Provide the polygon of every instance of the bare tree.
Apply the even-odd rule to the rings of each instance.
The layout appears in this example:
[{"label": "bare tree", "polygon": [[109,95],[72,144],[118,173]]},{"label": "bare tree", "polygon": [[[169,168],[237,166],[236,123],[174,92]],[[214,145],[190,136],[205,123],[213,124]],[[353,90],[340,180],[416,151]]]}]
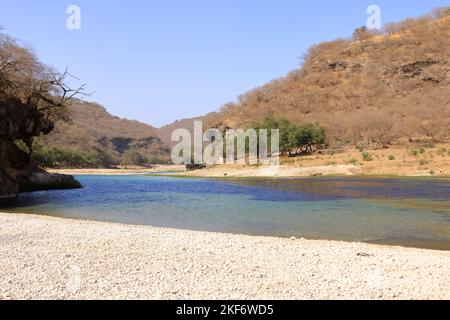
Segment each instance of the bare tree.
[{"label": "bare tree", "polygon": [[[66,83],[70,77],[76,79],[65,70],[62,74],[39,62],[32,50],[22,45],[16,39],[4,34],[0,34],[0,106],[15,122],[17,129],[9,135],[8,139],[22,139],[28,147],[31,154],[33,137],[42,133],[48,133],[53,130],[55,121],[70,121],[68,106],[70,102],[80,96],[85,95],[85,84],[73,89]],[[34,123],[41,123],[33,131],[20,125],[21,119],[34,119]]]}]

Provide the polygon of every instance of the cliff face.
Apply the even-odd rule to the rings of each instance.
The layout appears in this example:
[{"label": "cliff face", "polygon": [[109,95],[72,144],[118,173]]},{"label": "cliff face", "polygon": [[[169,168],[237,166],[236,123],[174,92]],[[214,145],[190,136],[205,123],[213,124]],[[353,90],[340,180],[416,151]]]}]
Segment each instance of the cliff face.
[{"label": "cliff face", "polygon": [[40,189],[53,188],[57,186],[64,187],[82,187],[73,177],[61,175],[57,176],[51,175],[38,168],[37,164],[32,161],[29,153],[25,152],[16,145],[15,141],[22,140],[26,145],[31,146],[33,137],[49,133],[53,130],[54,126],[53,122],[45,119],[36,109],[23,103],[17,99],[4,97],[0,97],[0,199],[13,198],[21,191],[29,191]]}]

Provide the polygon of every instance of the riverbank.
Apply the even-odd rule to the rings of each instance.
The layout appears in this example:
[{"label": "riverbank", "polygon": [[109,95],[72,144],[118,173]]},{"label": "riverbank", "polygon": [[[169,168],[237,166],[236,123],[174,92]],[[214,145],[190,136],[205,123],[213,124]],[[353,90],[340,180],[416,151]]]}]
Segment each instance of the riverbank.
[{"label": "riverbank", "polygon": [[170,174],[170,173],[175,174],[181,173],[185,171],[185,165],[156,165],[147,168],[145,167],[135,167],[105,168],[81,169],[49,169],[46,171],[53,173],[75,175],[131,175],[154,174],[163,174],[161,173]]},{"label": "riverbank", "polygon": [[145,174],[159,174],[175,176],[198,177],[300,177],[323,176],[385,176],[408,177],[450,177],[450,146],[442,144],[431,148],[416,147],[383,149],[370,151],[364,154],[358,150],[350,150],[334,154],[321,154],[290,158],[283,158],[279,167],[242,165],[221,165],[211,166],[200,170],[186,171],[184,166],[176,165],[156,165],[150,168],[86,169],[71,169],[49,170],[50,172],[77,175],[122,175]]},{"label": "riverbank", "polygon": [[5,299],[239,299],[450,299],[450,252],[343,242],[259,237],[190,231],[63,219],[31,215],[7,214],[0,213],[0,298]]},{"label": "riverbank", "polygon": [[450,177],[450,146],[443,144],[428,148],[412,146],[408,148],[392,148],[368,151],[364,153],[356,149],[352,149],[333,154],[317,154],[306,156],[287,158],[281,158],[280,167],[239,165],[218,165],[199,170],[182,173],[177,175],[196,177],[296,177],[329,176],[337,175],[342,176],[378,176],[413,177]]}]

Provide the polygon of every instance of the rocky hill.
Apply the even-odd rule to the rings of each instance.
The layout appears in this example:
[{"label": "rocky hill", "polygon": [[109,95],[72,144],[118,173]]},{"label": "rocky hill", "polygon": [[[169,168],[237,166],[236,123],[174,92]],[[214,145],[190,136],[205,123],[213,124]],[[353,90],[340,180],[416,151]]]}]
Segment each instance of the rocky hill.
[{"label": "rocky hill", "polygon": [[[244,94],[236,102],[225,104],[219,112],[204,117],[205,125],[223,128],[247,127],[267,116],[286,118],[295,123],[318,122],[327,129],[328,143],[333,146],[362,145],[366,148],[408,144],[412,142],[429,143],[450,141],[450,7],[435,10],[432,14],[386,26],[384,31],[377,34],[368,32],[363,28],[357,29],[351,39],[341,39],[313,46],[305,56],[302,66],[285,76]],[[162,128],[159,136],[168,144],[169,132],[178,127],[191,127],[192,120],[184,120]]]}]

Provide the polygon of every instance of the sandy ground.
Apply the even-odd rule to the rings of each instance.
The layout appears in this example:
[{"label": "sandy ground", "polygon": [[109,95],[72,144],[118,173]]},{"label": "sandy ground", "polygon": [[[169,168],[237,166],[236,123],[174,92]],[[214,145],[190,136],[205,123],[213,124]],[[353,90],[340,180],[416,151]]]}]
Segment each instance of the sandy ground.
[{"label": "sandy ground", "polygon": [[68,220],[30,215],[0,214],[0,299],[70,299],[132,299],[256,299],[446,299],[450,299],[450,252],[339,242],[247,236],[176,230],[139,226]]},{"label": "sandy ground", "polygon": [[370,161],[364,160],[361,151],[355,150],[350,150],[332,155],[314,155],[292,158],[282,158],[280,167],[240,165],[222,165],[212,166],[205,169],[186,172],[184,166],[160,165],[149,168],[89,169],[74,169],[50,170],[50,172],[72,174],[98,174],[117,175],[140,174],[161,174],[200,177],[302,177],[319,176],[342,175],[346,176],[365,175],[413,176],[436,177],[450,177],[450,145],[438,145],[432,148],[414,147],[393,149],[395,148],[368,151],[370,156]]},{"label": "sandy ground", "polygon": [[176,175],[180,175],[188,177],[281,177],[304,177],[317,176],[340,175],[357,175],[362,173],[361,168],[355,165],[314,166],[302,167],[294,165],[270,166],[226,165],[218,165],[199,170],[191,171],[180,173],[173,173]]},{"label": "sandy ground", "polygon": [[156,165],[150,168],[138,167],[121,168],[111,169],[49,169],[46,171],[53,173],[67,174],[74,175],[140,175],[145,174],[164,173],[173,172],[171,173],[185,172],[185,165]]},{"label": "sandy ground", "polygon": [[132,175],[157,174],[171,176],[202,177],[295,177],[323,176],[332,175],[357,175],[362,173],[361,167],[357,165],[313,166],[305,167],[301,167],[293,165],[283,165],[278,167],[270,166],[225,165],[212,166],[201,170],[190,171],[186,171],[184,166],[173,165],[149,169],[54,169],[47,170],[52,173],[56,173],[74,175]]},{"label": "sandy ground", "polygon": [[450,177],[450,145],[438,145],[432,148],[415,147],[394,149],[369,150],[370,160],[363,158],[361,150],[350,150],[332,155],[314,155],[281,159],[281,165],[277,168],[266,166],[232,165],[219,165],[200,170],[184,173],[180,175],[199,177],[303,177],[339,175],[350,176],[361,175],[376,175],[401,176]]}]

